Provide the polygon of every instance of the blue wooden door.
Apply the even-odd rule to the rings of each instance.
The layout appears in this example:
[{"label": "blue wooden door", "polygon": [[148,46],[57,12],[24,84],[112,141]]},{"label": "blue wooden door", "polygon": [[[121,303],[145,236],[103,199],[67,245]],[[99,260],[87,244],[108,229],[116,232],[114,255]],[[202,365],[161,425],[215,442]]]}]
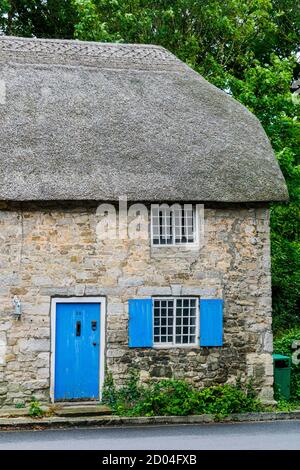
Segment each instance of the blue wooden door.
[{"label": "blue wooden door", "polygon": [[56,308],[56,338],[55,361],[55,385],[54,396],[55,400],[83,400],[98,399],[99,395],[99,363],[100,341],[100,303],[57,303]]}]

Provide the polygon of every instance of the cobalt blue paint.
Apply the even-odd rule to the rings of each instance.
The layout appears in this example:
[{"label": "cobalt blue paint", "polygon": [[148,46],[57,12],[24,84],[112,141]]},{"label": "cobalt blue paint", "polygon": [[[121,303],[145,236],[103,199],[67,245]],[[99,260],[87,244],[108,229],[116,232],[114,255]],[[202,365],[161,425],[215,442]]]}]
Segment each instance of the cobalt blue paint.
[{"label": "cobalt blue paint", "polygon": [[128,328],[129,332],[129,347],[153,347],[153,320],[152,303],[152,299],[130,299],[129,302],[129,324]]},{"label": "cobalt blue paint", "polygon": [[57,303],[56,308],[56,338],[55,361],[55,387],[54,394],[55,400],[90,399],[99,399],[99,362],[100,340],[100,303]]},{"label": "cobalt blue paint", "polygon": [[223,300],[219,299],[200,299],[200,346],[223,346]]}]

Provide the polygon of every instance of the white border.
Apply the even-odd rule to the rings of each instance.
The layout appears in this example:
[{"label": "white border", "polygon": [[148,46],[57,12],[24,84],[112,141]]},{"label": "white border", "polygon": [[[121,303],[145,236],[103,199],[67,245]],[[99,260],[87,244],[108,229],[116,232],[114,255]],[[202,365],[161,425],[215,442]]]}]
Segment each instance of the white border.
[{"label": "white border", "polygon": [[93,303],[100,304],[100,342],[99,355],[100,353],[99,362],[99,401],[101,401],[102,389],[104,383],[105,365],[105,338],[106,302],[106,297],[84,297],[53,297],[51,300],[51,339],[50,362],[50,399],[53,404],[55,400],[54,396],[55,378],[55,361],[56,329],[56,307],[57,303]]},{"label": "white border", "polygon": [[[153,349],[171,349],[178,348],[182,349],[195,348],[200,347],[200,298],[196,296],[189,295],[185,296],[152,296],[152,310],[153,332]],[[196,334],[195,332],[196,339],[196,343],[181,344],[183,343],[178,344],[174,343],[154,343],[154,300],[175,300],[178,299],[196,299]]]}]

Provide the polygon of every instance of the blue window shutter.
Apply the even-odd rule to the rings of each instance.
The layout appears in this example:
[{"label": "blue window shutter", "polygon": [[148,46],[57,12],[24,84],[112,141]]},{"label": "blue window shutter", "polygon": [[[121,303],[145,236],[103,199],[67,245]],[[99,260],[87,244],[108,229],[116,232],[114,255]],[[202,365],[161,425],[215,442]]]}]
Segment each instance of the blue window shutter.
[{"label": "blue window shutter", "polygon": [[153,347],[153,336],[152,303],[152,299],[130,299],[129,302],[129,322],[128,326],[129,340],[129,347]]},{"label": "blue window shutter", "polygon": [[223,346],[223,300],[219,299],[200,299],[200,346]]}]

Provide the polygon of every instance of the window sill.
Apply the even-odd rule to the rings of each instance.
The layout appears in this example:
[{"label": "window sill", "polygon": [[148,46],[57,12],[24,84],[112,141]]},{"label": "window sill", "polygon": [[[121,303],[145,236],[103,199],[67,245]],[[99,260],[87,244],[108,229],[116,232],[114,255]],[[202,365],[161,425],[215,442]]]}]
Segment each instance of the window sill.
[{"label": "window sill", "polygon": [[193,259],[199,257],[199,253],[201,252],[201,247],[198,245],[194,245],[193,247],[189,246],[190,247],[182,246],[160,246],[150,245],[150,256],[156,258],[154,257],[161,258],[172,257],[175,255],[179,257],[179,258],[183,257],[184,258],[188,256]]},{"label": "window sill", "polygon": [[191,251],[199,249],[200,245],[199,243],[183,244],[176,244],[172,245],[164,244],[166,245],[152,244],[151,242],[151,249],[159,249],[157,250],[166,249],[172,250],[176,249],[181,250]]},{"label": "window sill", "polygon": [[200,349],[200,345],[198,344],[179,345],[174,345],[170,344],[171,345],[153,345],[153,349],[169,349],[167,350],[173,349],[171,350],[178,349]]}]

